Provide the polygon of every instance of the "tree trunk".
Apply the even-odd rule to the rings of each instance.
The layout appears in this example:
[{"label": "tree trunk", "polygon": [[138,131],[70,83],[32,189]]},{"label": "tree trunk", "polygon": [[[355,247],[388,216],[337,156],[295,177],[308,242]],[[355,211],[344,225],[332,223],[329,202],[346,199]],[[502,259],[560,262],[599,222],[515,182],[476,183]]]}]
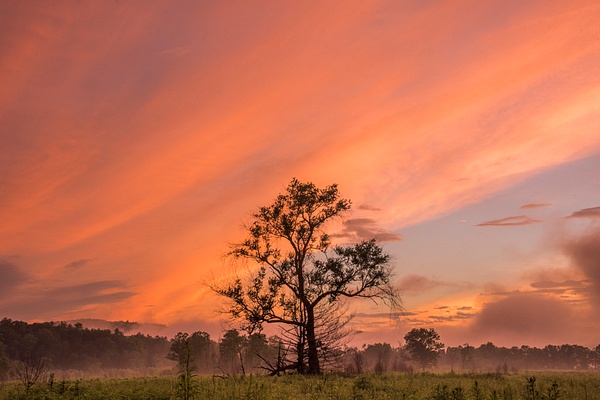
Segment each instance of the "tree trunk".
[{"label": "tree trunk", "polygon": [[303,327],[298,327],[299,331],[298,340],[296,345],[297,349],[297,371],[300,375],[305,373],[304,350],[304,331]]},{"label": "tree trunk", "polygon": [[315,321],[314,312],[313,308],[307,308],[307,319],[306,328],[308,351],[308,374],[320,374],[321,370],[320,369],[318,353],[317,344],[315,333]]}]

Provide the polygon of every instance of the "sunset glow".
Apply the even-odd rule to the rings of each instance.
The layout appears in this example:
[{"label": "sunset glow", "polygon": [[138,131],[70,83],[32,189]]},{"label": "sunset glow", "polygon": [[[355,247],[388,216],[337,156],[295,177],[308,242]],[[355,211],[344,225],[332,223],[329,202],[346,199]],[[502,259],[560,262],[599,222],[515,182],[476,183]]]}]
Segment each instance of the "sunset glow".
[{"label": "sunset glow", "polygon": [[404,312],[394,313],[379,303],[352,302],[356,343],[386,341],[396,344],[412,327],[435,327],[446,344],[540,345],[570,343],[596,347],[600,323],[600,4],[596,1],[481,2],[477,1],[213,2],[180,1],[72,2],[3,1],[0,10],[0,316],[31,321],[98,319],[135,321],[153,325],[149,332],[164,335],[202,330],[218,336],[227,323],[206,283],[231,276],[237,266],[223,256],[230,244],[242,235],[241,225],[257,207],[269,204],[293,177],[322,186],[337,182],[343,196],[352,200],[352,215],[335,233],[347,240],[376,237],[393,257],[398,287],[403,291]]}]

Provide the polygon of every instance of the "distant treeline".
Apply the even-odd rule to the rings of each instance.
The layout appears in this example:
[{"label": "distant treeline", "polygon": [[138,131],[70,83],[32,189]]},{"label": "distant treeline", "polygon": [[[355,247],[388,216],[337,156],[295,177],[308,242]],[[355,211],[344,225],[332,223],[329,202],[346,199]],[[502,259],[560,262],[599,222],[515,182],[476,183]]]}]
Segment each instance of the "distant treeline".
[{"label": "distant treeline", "polygon": [[0,377],[5,379],[18,370],[20,363],[31,363],[42,359],[47,370],[78,371],[93,374],[112,369],[144,371],[154,368],[170,368],[174,364],[165,358],[170,346],[169,340],[165,337],[153,337],[141,334],[127,336],[117,329],[113,331],[106,329],[86,329],[79,323],[73,324],[61,322],[26,323],[5,318],[0,321]]},{"label": "distant treeline", "polygon": [[[438,352],[437,369],[448,371],[473,372],[491,372],[504,373],[528,370],[581,370],[600,369],[600,344],[593,349],[577,345],[550,345],[540,348],[526,346],[506,348],[495,346],[492,342],[475,347],[467,344],[454,347],[448,347]],[[345,350],[345,367],[347,372],[354,372],[373,371],[377,372],[394,371],[412,371],[418,368],[413,362],[413,357],[402,347],[393,348],[388,342],[365,346],[363,349],[352,348]]]},{"label": "distant treeline", "polygon": [[[137,374],[175,373],[183,355],[190,353],[198,373],[213,374],[262,373],[276,370],[280,362],[290,350],[283,339],[276,336],[267,337],[261,334],[244,335],[235,330],[228,330],[218,342],[211,339],[207,332],[180,333],[171,339],[140,334],[125,335],[119,330],[85,328],[79,323],[72,324],[63,322],[26,323],[5,318],[0,321],[0,380],[15,377],[24,365],[42,362],[47,372],[72,371],[92,375],[106,375],[106,371],[126,371]],[[477,347],[466,345],[446,348],[438,353],[437,368],[460,371],[486,371],[507,372],[519,370],[539,370],[548,369],[581,370],[600,368],[600,344],[593,349],[575,345],[547,346],[542,349],[528,346],[505,348],[488,343]],[[376,343],[357,348],[353,347],[340,349],[336,357],[330,360],[329,367],[351,373],[367,372],[410,371],[418,368],[409,352],[403,347],[393,347],[387,343]]]}]

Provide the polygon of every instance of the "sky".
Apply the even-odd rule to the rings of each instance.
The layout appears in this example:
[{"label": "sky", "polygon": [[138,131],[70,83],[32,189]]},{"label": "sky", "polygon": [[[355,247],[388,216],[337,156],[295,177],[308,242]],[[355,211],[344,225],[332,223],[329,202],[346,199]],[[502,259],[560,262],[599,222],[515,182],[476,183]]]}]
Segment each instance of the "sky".
[{"label": "sky", "polygon": [[376,237],[392,257],[396,284],[402,293],[402,312],[369,301],[352,302],[354,343],[388,342],[397,346],[408,329],[433,326],[447,345],[492,343],[504,346],[563,344],[597,345],[600,322],[600,72],[600,4],[596,1],[313,1],[286,2],[122,1],[85,1],[0,1],[0,288],[0,316],[33,322],[88,319],[138,322],[160,335],[207,330],[215,338],[231,326],[217,311],[222,303],[206,285],[232,278],[237,266],[223,255],[244,233],[241,226],[256,208],[270,203],[294,177],[321,186],[337,183],[343,197],[351,199],[354,209],[340,229],[353,240]]}]

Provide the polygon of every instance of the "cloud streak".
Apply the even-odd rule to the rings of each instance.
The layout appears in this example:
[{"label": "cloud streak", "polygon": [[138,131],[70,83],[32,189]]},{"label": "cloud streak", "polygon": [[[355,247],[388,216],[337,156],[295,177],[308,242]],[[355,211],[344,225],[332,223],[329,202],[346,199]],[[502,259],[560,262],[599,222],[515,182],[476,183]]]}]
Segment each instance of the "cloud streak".
[{"label": "cloud streak", "polygon": [[368,240],[372,238],[376,239],[379,242],[387,242],[402,241],[402,235],[384,229],[379,226],[376,220],[368,218],[352,218],[354,219],[349,219],[343,222],[343,227],[341,232],[331,235],[333,238],[342,238],[354,240]]},{"label": "cloud streak", "polygon": [[69,263],[64,266],[65,269],[77,269],[82,268],[89,264],[92,260],[90,259],[82,259],[74,261],[73,261]]},{"label": "cloud streak", "polygon": [[410,292],[411,291],[419,292],[426,291],[433,289],[440,286],[446,286],[448,283],[429,278],[424,276],[416,275],[409,275],[401,278],[397,285],[404,291]]},{"label": "cloud streak", "polygon": [[598,207],[594,207],[582,209],[574,212],[569,216],[564,218],[590,218],[594,219],[596,218],[600,218],[600,206],[596,206]]},{"label": "cloud streak", "polygon": [[476,226],[519,226],[530,225],[535,223],[542,222],[540,221],[524,215],[519,216],[513,216],[495,220],[492,220],[477,224]]},{"label": "cloud streak", "polygon": [[529,203],[531,204],[526,204],[521,206],[520,209],[526,210],[530,209],[534,209],[551,206],[553,204],[545,203]]}]

